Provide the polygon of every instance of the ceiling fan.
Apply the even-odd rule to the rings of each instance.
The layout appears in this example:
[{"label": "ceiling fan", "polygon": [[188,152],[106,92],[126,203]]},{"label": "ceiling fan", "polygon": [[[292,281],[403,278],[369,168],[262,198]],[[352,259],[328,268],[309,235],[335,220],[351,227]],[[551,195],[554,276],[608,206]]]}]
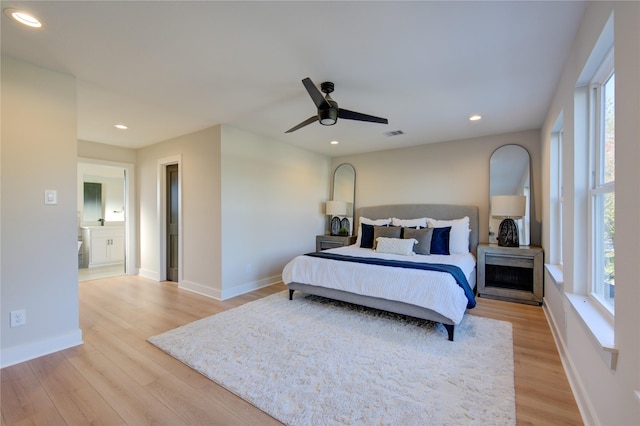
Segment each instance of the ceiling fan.
[{"label": "ceiling fan", "polygon": [[387,119],[339,108],[337,103],[329,96],[334,90],[334,83],[330,82],[325,82],[321,83],[321,91],[327,95],[323,96],[310,78],[304,78],[302,82],[317,108],[317,114],[300,123],[284,133],[289,133],[295,131],[316,121],[323,125],[329,126],[335,124],[338,118],[378,123],[389,124]]}]

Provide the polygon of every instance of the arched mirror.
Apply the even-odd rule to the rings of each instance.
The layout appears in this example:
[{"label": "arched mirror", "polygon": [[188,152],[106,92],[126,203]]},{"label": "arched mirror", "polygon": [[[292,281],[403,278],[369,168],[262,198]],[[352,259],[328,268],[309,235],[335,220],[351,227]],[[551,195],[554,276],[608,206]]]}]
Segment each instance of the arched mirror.
[{"label": "arched mirror", "polygon": [[[332,217],[331,230],[331,234],[348,235],[353,235],[353,219],[355,215],[355,183],[356,175],[354,166],[348,163],[344,163],[335,168],[333,179],[332,200],[337,201],[346,205],[345,214]],[[336,222],[336,217],[339,217],[339,222]]]},{"label": "arched mirror", "polygon": [[[498,236],[501,223],[505,216],[512,216],[517,224],[519,245],[528,246],[530,241],[530,156],[526,149],[518,145],[504,145],[493,152],[490,161],[490,203],[489,226],[489,243],[499,243]],[[505,209],[505,201],[517,200],[519,196],[524,196],[523,214],[505,214],[495,209]],[[508,212],[510,207],[506,206]]]}]

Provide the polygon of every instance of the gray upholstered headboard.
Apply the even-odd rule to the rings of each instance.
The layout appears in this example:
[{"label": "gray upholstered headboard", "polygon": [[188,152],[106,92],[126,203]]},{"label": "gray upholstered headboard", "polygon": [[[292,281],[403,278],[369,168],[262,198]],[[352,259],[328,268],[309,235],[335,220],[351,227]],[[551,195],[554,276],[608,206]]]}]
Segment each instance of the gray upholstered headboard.
[{"label": "gray upholstered headboard", "polygon": [[360,216],[372,219],[381,219],[394,217],[402,219],[410,219],[426,217],[442,220],[460,219],[465,216],[469,217],[471,231],[469,241],[470,251],[476,256],[479,233],[479,211],[477,206],[454,205],[440,204],[398,204],[396,205],[386,205],[366,207],[359,208],[356,216],[356,233],[359,233],[359,223],[358,219]]}]

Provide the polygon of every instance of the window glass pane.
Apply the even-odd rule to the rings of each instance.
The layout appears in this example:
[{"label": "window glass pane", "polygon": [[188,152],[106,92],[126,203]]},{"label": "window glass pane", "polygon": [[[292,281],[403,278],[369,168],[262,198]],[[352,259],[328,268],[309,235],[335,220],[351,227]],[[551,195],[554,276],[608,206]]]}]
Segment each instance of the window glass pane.
[{"label": "window glass pane", "polygon": [[615,197],[613,192],[599,194],[594,196],[596,220],[594,246],[595,275],[594,280],[594,294],[606,304],[612,311],[614,308],[615,286],[615,266],[614,261],[615,257],[614,246],[615,222]]},{"label": "window glass pane", "polygon": [[603,144],[603,161],[604,183],[615,181],[615,74],[613,74],[603,86],[604,113]]}]

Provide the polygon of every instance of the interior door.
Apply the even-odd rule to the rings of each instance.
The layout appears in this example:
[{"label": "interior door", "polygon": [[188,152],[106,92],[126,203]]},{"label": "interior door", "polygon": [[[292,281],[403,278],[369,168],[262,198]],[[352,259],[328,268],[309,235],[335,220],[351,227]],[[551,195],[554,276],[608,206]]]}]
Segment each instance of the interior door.
[{"label": "interior door", "polygon": [[167,221],[167,257],[166,262],[167,268],[166,275],[168,281],[178,282],[178,223],[179,215],[178,204],[178,164],[166,166],[166,191],[167,209],[166,213]]}]

